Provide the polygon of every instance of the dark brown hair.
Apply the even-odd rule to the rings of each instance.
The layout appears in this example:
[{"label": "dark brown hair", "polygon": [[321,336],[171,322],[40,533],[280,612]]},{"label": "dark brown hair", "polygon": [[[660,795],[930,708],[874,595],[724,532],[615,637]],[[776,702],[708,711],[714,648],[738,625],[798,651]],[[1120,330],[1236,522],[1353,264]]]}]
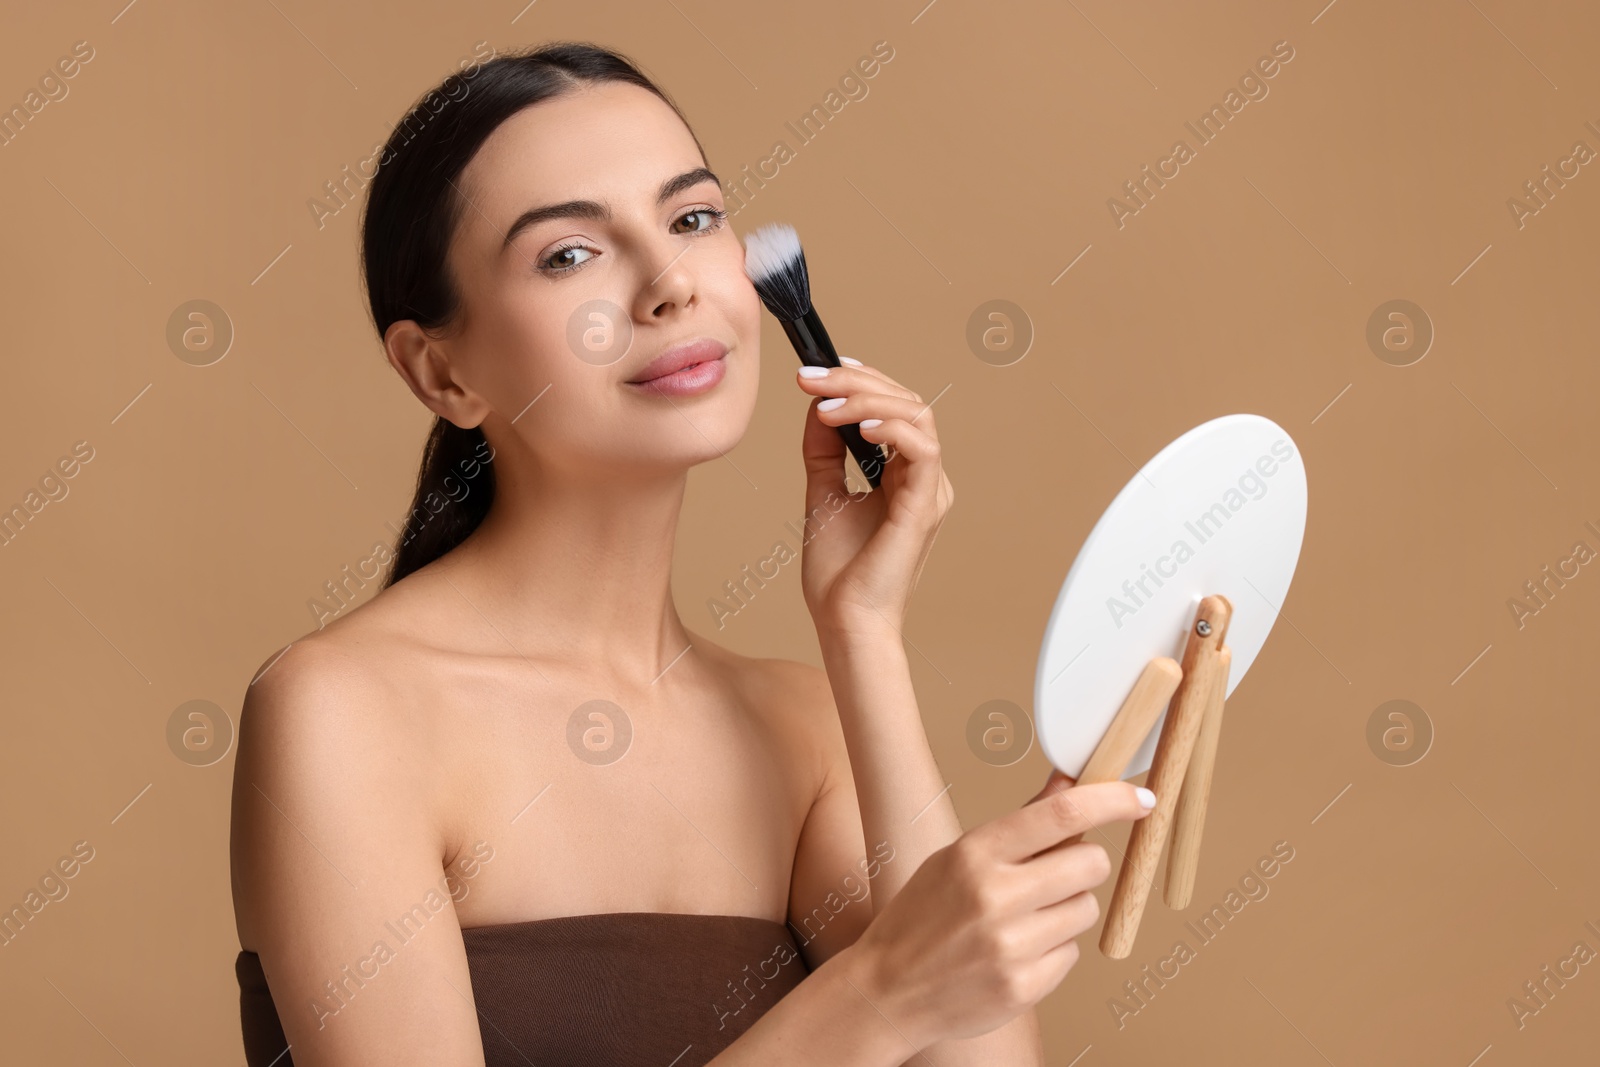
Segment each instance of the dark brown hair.
[{"label": "dark brown hair", "polygon": [[[455,183],[479,148],[502,122],[524,109],[588,84],[625,82],[654,93],[683,118],[675,103],[625,55],[582,42],[556,42],[471,64],[424,95],[395,128],[384,145],[363,213],[361,261],[373,320],[380,338],[394,322],[410,319],[429,332],[444,330],[458,318],[462,296],[447,268],[446,253],[466,205]],[[384,588],[391,585],[459,545],[486,516],[494,495],[493,455],[481,428],[463,429],[438,416],[423,447],[414,498]],[[450,483],[466,487],[458,499]]]}]

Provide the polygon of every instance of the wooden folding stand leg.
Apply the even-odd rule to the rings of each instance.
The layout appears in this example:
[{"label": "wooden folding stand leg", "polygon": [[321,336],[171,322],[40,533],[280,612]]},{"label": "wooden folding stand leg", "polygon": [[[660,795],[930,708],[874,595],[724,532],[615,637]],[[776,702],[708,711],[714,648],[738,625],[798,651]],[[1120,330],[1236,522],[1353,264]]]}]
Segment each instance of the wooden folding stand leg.
[{"label": "wooden folding stand leg", "polygon": [[1130,953],[1154,879],[1155,868],[1177,812],[1177,826],[1165,895],[1169,906],[1186,907],[1192,891],[1231,655],[1224,642],[1232,608],[1221,594],[1202,598],[1187,643],[1175,694],[1169,684],[1172,660],[1164,657],[1152,660],[1094,753],[1078,782],[1115,780],[1143,740],[1160,709],[1160,699],[1150,709],[1150,698],[1164,690],[1172,695],[1147,782],[1158,798],[1155,810],[1134,824],[1099,943],[1104,956],[1121,959]]},{"label": "wooden folding stand leg", "polygon": [[[1125,768],[1144,740],[1178,685],[1183,673],[1177,662],[1167,656],[1150,660],[1075,782],[1082,785],[1121,780]],[[1084,835],[1080,834],[1065,841],[1063,845],[1079,842]]]},{"label": "wooden folding stand leg", "polygon": [[1199,852],[1219,740],[1232,652],[1224,645],[1217,654],[1221,666],[1213,672],[1212,693],[1206,702],[1204,717],[1184,778],[1174,820],[1164,894],[1165,903],[1174,910],[1186,909],[1191,902],[1199,859]]}]

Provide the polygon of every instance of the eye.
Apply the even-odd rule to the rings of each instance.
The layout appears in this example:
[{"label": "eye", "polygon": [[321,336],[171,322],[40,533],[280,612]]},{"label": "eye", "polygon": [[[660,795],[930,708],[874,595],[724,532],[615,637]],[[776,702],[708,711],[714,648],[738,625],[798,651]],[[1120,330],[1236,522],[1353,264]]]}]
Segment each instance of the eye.
[{"label": "eye", "polygon": [[727,211],[709,207],[702,207],[693,210],[675,220],[674,225],[681,222],[698,218],[702,219],[704,223],[689,230],[683,230],[673,229],[674,233],[682,233],[699,234],[712,232],[720,228],[727,218]]},{"label": "eye", "polygon": [[[540,262],[540,269],[550,274],[565,274],[576,270],[594,257],[595,253],[580,242],[573,241],[559,246]],[[574,258],[574,253],[587,253],[585,258]]]},{"label": "eye", "polygon": [[[600,254],[577,240],[559,245],[539,261],[537,266],[540,271],[550,276],[559,276],[573,273]],[[727,211],[708,206],[694,209],[675,219],[670,229],[673,233],[698,236],[714,232],[722,228],[728,216]],[[686,222],[689,228],[679,228],[679,224]]]}]

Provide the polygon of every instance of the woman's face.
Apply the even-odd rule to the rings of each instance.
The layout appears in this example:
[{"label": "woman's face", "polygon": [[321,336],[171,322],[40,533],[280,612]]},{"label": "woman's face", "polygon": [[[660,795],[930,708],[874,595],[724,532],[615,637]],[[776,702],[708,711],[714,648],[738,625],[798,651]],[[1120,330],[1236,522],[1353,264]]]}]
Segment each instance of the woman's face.
[{"label": "woman's face", "polygon": [[[740,439],[752,414],[758,385],[760,300],[743,270],[744,249],[724,216],[722,194],[684,123],[666,103],[646,90],[622,83],[600,83],[524,109],[507,120],[488,138],[456,183],[466,200],[447,260],[462,297],[462,319],[442,343],[453,379],[478,398],[482,425],[495,448],[531,453],[541,469],[590,476],[680,469],[721,455]],[[702,364],[648,385],[640,380],[661,370],[660,360],[693,343],[686,357]]]}]

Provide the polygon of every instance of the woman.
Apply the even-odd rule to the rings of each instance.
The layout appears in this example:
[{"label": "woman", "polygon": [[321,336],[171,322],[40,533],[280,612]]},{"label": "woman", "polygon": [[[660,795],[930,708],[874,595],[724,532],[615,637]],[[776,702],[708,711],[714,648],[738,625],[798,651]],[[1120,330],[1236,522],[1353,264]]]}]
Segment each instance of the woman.
[{"label": "woman", "polygon": [[[251,1066],[384,1064],[759,1064],[1042,1063],[1033,1007],[1071,968],[1110,864],[1102,847],[1065,838],[1148,810],[1125,782],[1075,788],[1058,774],[1029,806],[963,835],[922,728],[898,631],[918,572],[952,499],[929,405],[877,369],[857,363],[794,383],[812,402],[802,435],[808,512],[829,517],[803,549],[801,580],[827,668],[737,655],[686,629],[675,610],[668,579],[688,468],[724,455],[747,429],[757,392],[761,309],[702,149],[673,104],[623,56],[588,45],[563,44],[492,59],[439,86],[424,122],[399,125],[380,159],[363,222],[363,258],[372,312],[390,364],[437,419],[425,450],[414,515],[384,590],[264,663],[245,700],[234,789],[232,853],[244,1033]],[[838,424],[894,449],[879,490],[849,497]]]}]

